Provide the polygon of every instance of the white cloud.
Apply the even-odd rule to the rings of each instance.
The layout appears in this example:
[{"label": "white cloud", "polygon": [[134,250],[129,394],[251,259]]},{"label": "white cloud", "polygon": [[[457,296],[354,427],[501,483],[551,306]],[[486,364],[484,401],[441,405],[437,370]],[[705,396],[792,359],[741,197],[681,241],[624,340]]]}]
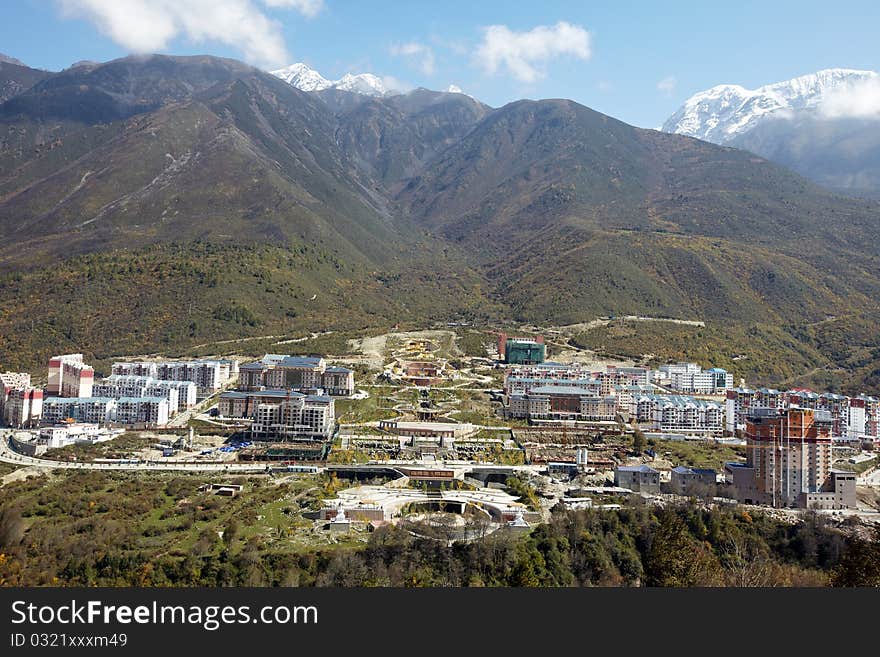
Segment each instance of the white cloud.
[{"label": "white cloud", "polygon": [[434,74],[435,70],[435,57],[432,49],[426,45],[416,42],[411,42],[401,45],[391,45],[390,50],[391,54],[397,56],[402,56],[414,60],[419,70],[424,74],[429,76]]},{"label": "white cloud", "polygon": [[880,119],[880,76],[866,79],[835,89],[829,93],[819,106],[819,112],[827,118],[857,118]]},{"label": "white cloud", "polygon": [[597,86],[600,92],[606,93],[612,90],[612,85],[609,81],[605,80],[600,80]]},{"label": "white cloud", "polygon": [[675,76],[668,76],[657,82],[656,88],[661,92],[668,96],[670,96],[677,86],[677,80]]},{"label": "white cloud", "polygon": [[306,17],[311,18],[317,15],[323,8],[323,0],[263,0],[267,6],[275,8],[291,8],[296,10]]},{"label": "white cloud", "polygon": [[539,26],[527,31],[518,32],[510,30],[506,25],[494,25],[484,28],[484,36],[475,53],[476,58],[488,73],[493,74],[503,67],[518,80],[528,83],[534,82],[546,75],[541,65],[557,56],[569,55],[586,61],[591,55],[591,35],[580,26],[562,21],[553,26]]},{"label": "white cloud", "polygon": [[385,89],[390,92],[407,93],[415,88],[412,84],[392,76],[387,75],[385,76],[381,76],[381,81]]},{"label": "white cloud", "polygon": [[[173,39],[182,35],[197,43],[216,41],[238,49],[248,62],[267,67],[274,67],[288,63],[290,59],[282,36],[280,24],[267,17],[262,8],[250,0],[58,0],[64,14],[69,17],[82,17],[95,24],[99,30],[121,46],[137,54],[163,51]],[[261,0],[266,6],[292,8],[309,17],[321,10],[323,0]]]}]

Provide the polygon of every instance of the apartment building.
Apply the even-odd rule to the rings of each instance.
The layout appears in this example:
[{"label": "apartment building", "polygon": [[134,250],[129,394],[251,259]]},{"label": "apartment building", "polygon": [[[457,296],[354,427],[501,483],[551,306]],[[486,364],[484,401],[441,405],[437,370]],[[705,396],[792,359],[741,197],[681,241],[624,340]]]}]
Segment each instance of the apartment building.
[{"label": "apartment building", "polygon": [[733,388],[733,375],[721,368],[712,368],[704,371],[698,364],[692,363],[680,362],[675,364],[669,364],[660,366],[655,377],[658,382],[674,390],[690,394],[717,395],[723,395],[729,389]]},{"label": "apartment building", "polygon": [[750,501],[779,507],[822,508],[850,508],[855,506],[855,477],[853,473],[836,472],[832,470],[832,419],[830,411],[798,408],[758,409],[748,416],[746,423],[746,465],[734,472],[734,487],[750,492],[756,499]]},{"label": "apartment building", "polygon": [[30,386],[9,388],[0,393],[0,397],[3,401],[0,413],[0,420],[9,427],[24,428],[31,427],[39,424],[42,415],[43,401],[43,390]]},{"label": "apartment building", "polygon": [[787,396],[781,391],[770,388],[753,389],[745,388],[734,388],[726,391],[725,409],[726,424],[725,429],[729,432],[744,431],[748,415],[754,411],[764,409],[781,409],[787,405]]},{"label": "apartment building", "polygon": [[174,415],[195,405],[197,400],[197,385],[190,381],[163,381],[148,376],[126,375],[112,375],[96,382],[93,391],[94,396],[112,397],[118,399],[125,397],[163,397],[168,399],[170,414]]},{"label": "apartment building", "polygon": [[[31,378],[29,373],[4,372],[0,374],[0,424],[18,427],[24,425],[20,421],[23,410],[26,416],[30,417],[30,403],[28,403],[26,408],[18,408],[18,403],[15,412],[14,410],[15,421],[9,419],[10,406],[8,406],[11,393],[15,390],[25,391],[34,390],[31,386]],[[40,406],[42,402],[42,391],[39,391]]]},{"label": "apartment building", "polygon": [[115,420],[116,414],[117,400],[110,398],[98,398],[92,397],[80,398],[47,397],[44,401],[41,422],[47,425],[63,423],[71,420],[79,422],[105,424]]},{"label": "apartment building", "polygon": [[856,440],[866,438],[877,438],[880,427],[880,402],[874,397],[863,395],[852,397],[831,393],[819,393],[803,388],[799,388],[783,391],[767,388],[753,390],[742,388],[735,388],[727,391],[726,400],[726,428],[730,433],[737,430],[744,431],[748,415],[756,411],[791,408],[807,409],[827,412],[830,419],[830,430],[832,438],[836,440]]},{"label": "apartment building", "polygon": [[262,404],[275,404],[290,399],[304,399],[308,394],[293,390],[255,390],[251,391],[229,391],[221,393],[218,403],[218,414],[225,418],[254,418],[258,407]]},{"label": "apartment building", "polygon": [[517,393],[509,396],[507,411],[509,417],[527,419],[567,421],[614,422],[616,413],[616,399],[612,396],[598,396],[593,389],[571,386],[549,385],[532,389],[527,393]]},{"label": "apartment building", "polygon": [[718,402],[681,395],[641,395],[636,401],[636,421],[641,424],[647,424],[649,430],[690,435],[699,435],[722,436],[724,429],[724,407]]},{"label": "apartment building", "polygon": [[159,426],[167,425],[170,415],[170,407],[169,400],[165,397],[124,397],[117,400],[114,421],[121,424]]},{"label": "apartment building", "polygon": [[335,424],[335,404],[333,398],[325,395],[292,395],[280,401],[260,404],[255,407],[251,429],[252,440],[267,441],[328,440],[332,437]]},{"label": "apartment building", "polygon": [[112,374],[126,376],[143,376],[165,381],[188,381],[196,384],[199,394],[209,395],[218,390],[233,377],[239,375],[239,369],[236,361],[226,360],[204,360],[148,362],[115,362],[112,367]]},{"label": "apartment building", "polygon": [[94,371],[92,367],[84,363],[82,354],[68,354],[51,357],[48,362],[48,383],[45,395],[72,398],[86,398],[92,396],[92,388],[94,381]]},{"label": "apartment building", "polygon": [[327,395],[338,396],[349,396],[355,392],[354,374],[352,370],[342,367],[328,367],[325,358],[314,356],[294,356],[275,354],[267,354],[259,361],[242,365],[239,369],[239,389],[247,391],[270,390],[324,391]]}]

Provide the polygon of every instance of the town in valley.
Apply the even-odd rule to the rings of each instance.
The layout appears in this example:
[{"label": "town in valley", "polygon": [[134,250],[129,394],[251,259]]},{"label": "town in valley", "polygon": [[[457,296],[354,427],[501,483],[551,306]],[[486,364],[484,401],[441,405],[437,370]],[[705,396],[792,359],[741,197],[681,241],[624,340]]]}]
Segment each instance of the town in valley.
[{"label": "town in valley", "polygon": [[203,478],[202,492],[220,496],[246,496],[252,481],[322,480],[328,494],[303,513],[302,531],[329,542],[366,535],[383,525],[400,525],[445,540],[467,540],[500,530],[520,532],[547,520],[553,508],[613,510],[637,500],[661,506],[690,498],[701,505],[755,507],[795,520],[803,513],[820,513],[832,520],[878,521],[880,400],[868,394],[851,396],[801,388],[748,387],[748,382],[711,363],[675,362],[651,365],[605,359],[566,343],[564,328],[509,331],[454,324],[432,329],[392,332],[347,340],[350,352],[335,354],[283,354],[285,344],[307,345],[318,336],[277,342],[277,352],[254,357],[232,354],[187,359],[152,356],[113,360],[100,372],[83,353],[58,354],[35,372],[0,372],[0,414],[4,427],[0,460],[15,468],[3,481],[65,470],[137,471],[146,476],[178,471]]}]

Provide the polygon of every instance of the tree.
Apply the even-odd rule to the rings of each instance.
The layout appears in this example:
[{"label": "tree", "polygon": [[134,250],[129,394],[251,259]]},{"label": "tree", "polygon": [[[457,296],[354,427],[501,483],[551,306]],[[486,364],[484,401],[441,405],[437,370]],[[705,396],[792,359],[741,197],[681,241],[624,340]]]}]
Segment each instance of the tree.
[{"label": "tree", "polygon": [[832,579],[832,585],[839,587],[880,587],[880,528],[877,528],[872,541],[857,539],[853,541],[834,573]]},{"label": "tree", "polygon": [[720,564],[715,556],[707,546],[691,536],[685,523],[674,511],[665,511],[660,518],[660,522],[653,535],[645,560],[645,582],[647,586],[679,587],[720,585],[722,581]]},{"label": "tree", "polygon": [[633,451],[640,455],[646,447],[647,442],[643,432],[639,429],[634,429],[633,434],[633,439],[632,443]]}]

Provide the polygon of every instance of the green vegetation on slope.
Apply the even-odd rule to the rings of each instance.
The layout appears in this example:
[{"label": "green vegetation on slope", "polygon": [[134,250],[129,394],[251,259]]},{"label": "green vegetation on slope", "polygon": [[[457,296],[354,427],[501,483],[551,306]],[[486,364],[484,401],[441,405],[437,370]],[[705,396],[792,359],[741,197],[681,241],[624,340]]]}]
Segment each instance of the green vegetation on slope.
[{"label": "green vegetation on slope", "polygon": [[731,509],[704,510],[690,504],[662,510],[641,505],[611,511],[554,512],[549,524],[537,526],[525,537],[502,531],[473,542],[446,546],[444,542],[418,538],[392,527],[336,539],[301,516],[318,497],[332,493],[333,483],[304,477],[275,486],[260,478],[246,478],[244,494],[234,499],[196,492],[201,479],[190,476],[143,477],[99,472],[78,472],[18,482],[0,489],[0,585],[121,586],[218,585],[351,586],[685,586],[716,585],[739,586],[880,585],[880,536],[871,540],[855,538],[847,528],[833,528],[820,517],[809,515],[804,523],[786,524],[765,515]]},{"label": "green vegetation on slope", "polygon": [[[436,258],[421,268],[411,267],[404,278],[391,268],[381,273],[350,264],[333,252],[307,245],[289,248],[222,244],[199,242],[154,246],[138,252],[120,251],[85,256],[63,262],[51,269],[5,273],[0,279],[0,360],[5,368],[41,368],[54,353],[83,352],[96,361],[107,361],[117,356],[156,353],[185,356],[190,348],[209,342],[265,335],[294,335],[323,330],[346,331],[389,325],[398,318],[410,322],[444,321],[450,315],[484,319],[494,306],[486,302],[480,281],[465,271],[453,276],[437,276],[448,265]],[[318,347],[302,343],[311,353]],[[298,343],[291,343],[289,351],[296,352]]]}]

